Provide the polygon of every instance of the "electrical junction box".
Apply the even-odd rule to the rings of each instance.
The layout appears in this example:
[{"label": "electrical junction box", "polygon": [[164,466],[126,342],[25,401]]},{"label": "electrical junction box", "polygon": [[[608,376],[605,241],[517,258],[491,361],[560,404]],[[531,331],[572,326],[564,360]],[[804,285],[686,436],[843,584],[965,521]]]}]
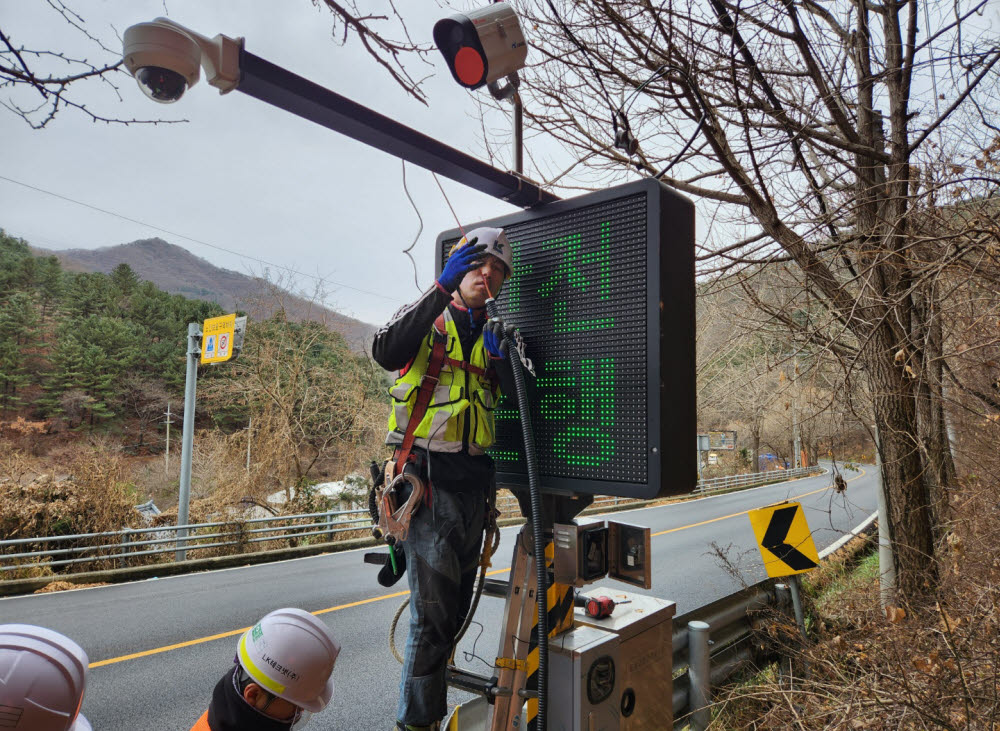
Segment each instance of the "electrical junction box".
[{"label": "electrical junction box", "polygon": [[619,657],[619,635],[593,627],[581,625],[549,639],[549,650],[547,728],[551,731],[619,731],[620,664]]},{"label": "electrical junction box", "polygon": [[[617,603],[611,616],[604,619],[594,619],[587,616],[583,608],[575,608],[574,617],[576,628],[588,627],[616,635],[618,639],[616,674],[615,706],[620,718],[620,725],[613,727],[619,731],[659,731],[672,728],[672,655],[672,622],[676,609],[675,603],[653,597],[616,590],[606,586],[590,587],[585,593],[591,597],[607,596]],[[623,600],[631,603],[619,605]]]},{"label": "electrical junction box", "polygon": [[652,585],[651,566],[651,533],[649,528],[618,522],[608,521],[608,560],[607,573],[610,578],[644,589],[650,589]]},{"label": "electrical junction box", "polygon": [[579,587],[605,577],[608,572],[608,530],[605,522],[592,519],[580,519],[575,523],[553,525],[554,558],[553,562],[554,580],[558,583],[571,585]]}]

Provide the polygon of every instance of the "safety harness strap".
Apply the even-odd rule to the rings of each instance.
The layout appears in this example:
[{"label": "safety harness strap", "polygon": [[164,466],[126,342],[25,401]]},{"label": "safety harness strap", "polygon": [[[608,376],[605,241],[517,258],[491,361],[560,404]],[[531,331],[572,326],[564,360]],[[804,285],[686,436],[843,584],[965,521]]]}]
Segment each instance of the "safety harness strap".
[{"label": "safety harness strap", "polygon": [[403,441],[399,449],[396,464],[396,474],[402,474],[403,469],[410,455],[415,438],[415,433],[426,412],[438,382],[441,370],[446,360],[445,356],[448,336],[444,319],[444,312],[434,321],[433,342],[427,369],[422,377],[413,410],[410,415]]},{"label": "safety harness strap", "polygon": [[481,376],[487,375],[487,369],[476,367],[465,361],[461,361],[450,358],[445,358],[445,363],[454,368],[462,369],[470,373]]}]

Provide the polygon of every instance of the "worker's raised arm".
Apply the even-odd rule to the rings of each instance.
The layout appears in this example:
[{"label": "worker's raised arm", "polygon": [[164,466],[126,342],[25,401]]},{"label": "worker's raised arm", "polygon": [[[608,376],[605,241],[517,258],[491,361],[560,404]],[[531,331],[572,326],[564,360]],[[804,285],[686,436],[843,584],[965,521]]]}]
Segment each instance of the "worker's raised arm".
[{"label": "worker's raised arm", "polygon": [[417,300],[399,309],[393,316],[389,322],[376,332],[372,345],[372,357],[383,368],[390,371],[399,370],[407,365],[417,353],[420,343],[428,334],[435,320],[447,306],[451,299],[451,294],[436,283]]},{"label": "worker's raised arm", "polygon": [[477,239],[473,238],[467,243],[456,249],[448,259],[438,281],[415,302],[400,309],[387,324],[375,334],[372,347],[372,355],[376,362],[385,369],[392,371],[401,369],[408,365],[415,355],[423,338],[427,336],[435,320],[445,309],[466,273],[481,263],[486,244],[477,244]]}]

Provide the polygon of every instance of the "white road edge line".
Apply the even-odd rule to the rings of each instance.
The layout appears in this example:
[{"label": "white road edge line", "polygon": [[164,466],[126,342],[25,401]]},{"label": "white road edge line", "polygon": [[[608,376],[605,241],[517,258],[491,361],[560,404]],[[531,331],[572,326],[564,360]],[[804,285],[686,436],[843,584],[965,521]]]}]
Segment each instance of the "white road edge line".
[{"label": "white road edge line", "polygon": [[878,512],[873,513],[849,533],[845,535],[819,553],[820,560],[825,559],[855,537],[872,523],[877,518]]}]

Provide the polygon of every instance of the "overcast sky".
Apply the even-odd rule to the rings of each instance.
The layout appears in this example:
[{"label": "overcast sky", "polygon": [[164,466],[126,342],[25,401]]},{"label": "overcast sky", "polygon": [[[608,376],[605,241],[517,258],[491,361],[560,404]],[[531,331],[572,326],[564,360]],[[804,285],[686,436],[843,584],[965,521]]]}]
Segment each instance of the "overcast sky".
[{"label": "overcast sky", "polygon": [[[188,119],[184,125],[95,125],[79,111],[65,109],[44,130],[34,130],[14,115],[0,108],[1,175],[23,185],[0,179],[0,228],[35,245],[53,249],[105,247],[158,236],[219,266],[259,275],[270,262],[324,279],[328,290],[327,303],[342,312],[378,325],[417,294],[411,264],[401,251],[412,243],[420,223],[403,190],[400,160],[236,92],[222,96],[203,79],[175,105],[155,105],[144,97],[132,79],[121,73],[115,77],[122,101],[104,84],[79,85],[74,95],[100,115],[128,119]],[[426,65],[414,58],[408,65],[415,79],[432,74],[425,82],[428,107],[406,95],[351,37],[343,48],[331,39],[332,14],[306,0],[218,2],[198,0],[90,0],[70,4],[85,18],[87,30],[111,49],[120,49],[119,35],[130,25],[164,15],[207,36],[245,37],[247,50],[474,156],[484,157],[483,132],[474,95],[455,84],[436,50]],[[3,2],[3,26],[15,45],[62,50],[103,63],[114,61],[40,0]],[[407,164],[407,183],[423,218],[423,231],[413,251],[423,288],[433,280],[433,243],[437,234],[456,223],[430,173]],[[463,224],[516,210],[507,204],[442,178],[442,185]],[[430,44],[433,22],[454,12],[431,0],[399,3],[414,42]],[[24,184],[149,224],[134,223],[27,188]],[[298,276],[296,286],[311,290],[315,279]],[[503,118],[491,120],[498,131],[508,129]],[[242,253],[244,258],[211,248],[207,244]],[[361,3],[375,10],[383,2]]]}]

